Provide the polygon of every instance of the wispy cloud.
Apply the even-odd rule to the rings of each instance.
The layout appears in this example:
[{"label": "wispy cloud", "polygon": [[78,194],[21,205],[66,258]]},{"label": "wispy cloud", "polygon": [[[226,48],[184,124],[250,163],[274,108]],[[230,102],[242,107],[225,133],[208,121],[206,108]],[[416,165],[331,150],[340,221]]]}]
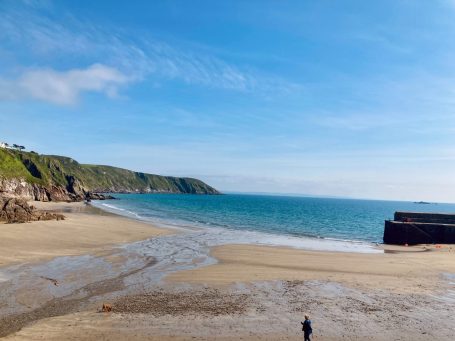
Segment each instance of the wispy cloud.
[{"label": "wispy cloud", "polygon": [[117,96],[119,86],[123,85],[129,82],[129,78],[114,68],[99,64],[95,64],[85,69],[74,69],[63,72],[59,72],[52,69],[39,69],[29,70],[24,73],[17,79],[0,79],[0,99],[16,100],[19,99],[35,99],[63,105],[72,104],[76,102],[82,92],[99,92],[111,97]]},{"label": "wispy cloud", "polygon": [[0,14],[0,41],[6,43],[10,46],[17,46],[20,41],[21,48],[27,47],[38,60],[42,59],[48,61],[59,56],[77,56],[82,60],[87,60],[89,64],[100,63],[110,66],[138,80],[152,79],[157,82],[176,80],[188,84],[241,92],[255,93],[260,96],[267,96],[280,93],[285,94],[299,89],[298,85],[273,76],[254,71],[247,67],[240,68],[229,63],[218,57],[197,49],[182,48],[182,44],[172,45],[145,35],[139,38],[133,32],[126,32],[112,27],[104,28],[90,22],[84,22],[70,15],[63,15],[64,20],[55,21],[50,15],[38,15],[34,8],[26,7],[10,6]]}]

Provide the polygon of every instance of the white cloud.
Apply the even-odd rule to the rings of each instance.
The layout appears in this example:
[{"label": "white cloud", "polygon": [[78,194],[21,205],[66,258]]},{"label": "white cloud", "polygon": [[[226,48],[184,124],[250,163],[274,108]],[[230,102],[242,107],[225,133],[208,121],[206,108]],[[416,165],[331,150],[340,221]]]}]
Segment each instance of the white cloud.
[{"label": "white cloud", "polygon": [[61,105],[67,105],[75,103],[83,92],[94,92],[103,93],[109,97],[116,97],[119,87],[131,81],[132,80],[116,69],[100,64],[94,64],[85,69],[73,69],[63,72],[56,71],[52,69],[38,69],[26,71],[19,78],[11,80],[0,79],[0,99],[12,100],[23,99],[35,99]]},{"label": "white cloud", "polygon": [[179,42],[171,44],[158,40],[146,34],[139,36],[131,32],[125,32],[117,28],[104,28],[92,23],[80,21],[72,16],[61,14],[62,21],[57,21],[45,15],[40,15],[31,8],[17,8],[13,6],[0,13],[0,41],[8,45],[16,45],[19,50],[26,47],[39,61],[41,57],[48,62],[57,56],[68,56],[81,58],[92,62],[102,60],[104,64],[113,65],[118,69],[139,79],[152,78],[157,81],[176,80],[189,84],[256,94],[268,96],[272,94],[286,94],[299,89],[298,85],[272,75],[268,75],[248,68],[235,66],[216,56],[205,48],[191,48],[185,43]]}]

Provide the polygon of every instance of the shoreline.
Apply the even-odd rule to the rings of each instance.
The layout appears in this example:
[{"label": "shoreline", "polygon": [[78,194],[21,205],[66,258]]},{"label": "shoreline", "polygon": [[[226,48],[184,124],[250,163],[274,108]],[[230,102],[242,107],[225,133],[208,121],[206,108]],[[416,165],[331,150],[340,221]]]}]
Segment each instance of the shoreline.
[{"label": "shoreline", "polygon": [[[330,252],[383,253],[383,248],[377,245],[383,245],[377,243],[358,240],[351,240],[331,238],[294,235],[288,234],[279,234],[271,232],[267,232],[251,230],[240,230],[224,227],[213,226],[209,227],[201,225],[186,225],[182,222],[175,224],[159,222],[141,217],[134,212],[108,204],[103,201],[94,201],[93,206],[103,211],[108,212],[121,217],[152,224],[161,228],[175,230],[195,230],[193,229],[227,231],[234,234],[240,234],[244,239],[248,241],[246,244],[271,246],[278,247],[288,247],[294,249],[298,249]],[[236,244],[236,242],[229,241],[224,244]]]},{"label": "shoreline", "polygon": [[[210,227],[195,225],[174,224],[158,222],[144,218],[133,212],[128,211],[110,204],[105,204],[104,201],[93,201],[92,207],[119,217],[121,217],[150,224],[159,228],[175,231],[184,231],[198,229],[213,229],[224,230],[236,233],[246,232],[248,234],[263,236],[267,242],[257,242],[241,243],[248,245],[259,245],[261,246],[321,252],[363,253],[404,253],[413,252],[442,251],[434,245],[436,244],[420,244],[408,246],[402,245],[395,245],[357,240],[340,239],[329,237],[317,237],[286,234],[277,234],[270,232],[266,232],[250,230],[239,230],[223,227]],[[455,245],[447,244],[446,249],[455,249]],[[129,214],[121,214],[126,211]],[[235,243],[226,243],[226,244],[237,244]]]},{"label": "shoreline", "polygon": [[[100,254],[137,242],[145,241],[150,238],[175,234],[181,232],[192,231],[195,227],[159,224],[149,220],[121,214],[119,208],[107,209],[98,205],[86,204],[82,202],[39,202],[33,201],[29,203],[41,210],[65,214],[65,220],[59,221],[38,221],[19,224],[0,224],[0,269],[18,264],[31,263],[38,263],[51,260],[56,257],[73,256],[88,254]],[[455,245],[420,245],[406,246],[379,244],[350,240],[341,240],[328,238],[297,237],[286,235],[280,235],[264,232],[244,231],[249,234],[264,236],[262,240],[252,238],[246,242],[238,244],[234,241],[226,241],[210,248],[214,250],[239,246],[279,249],[300,252],[307,252],[321,254],[365,255],[390,253],[395,254],[442,251],[455,252]],[[221,228],[217,229],[237,233],[243,231]],[[341,248],[331,247],[332,243],[345,246]],[[212,228],[196,227],[202,230]],[[216,255],[217,251],[209,253]],[[70,241],[70,245],[64,241]],[[355,248],[361,246],[360,250]],[[97,230],[95,234],[93,228]]]},{"label": "shoreline", "polygon": [[[97,338],[144,340],[177,340],[182,339],[211,340],[215,329],[220,340],[276,340],[301,340],[298,318],[305,312],[309,312],[317,322],[318,336],[328,340],[387,340],[403,333],[403,325],[409,326],[413,340],[425,340],[430,336],[421,332],[428,318],[437,326],[432,332],[433,339],[442,340],[452,333],[448,315],[455,302],[451,277],[444,278],[444,274],[455,274],[455,250],[452,245],[439,249],[429,246],[407,247],[387,247],[387,253],[366,253],[305,250],[287,247],[255,244],[217,243],[216,238],[227,237],[208,231],[188,231],[180,233],[170,229],[157,228],[153,224],[111,213],[88,211],[83,203],[33,203],[40,209],[55,208],[69,217],[63,221],[0,225],[0,235],[5,234],[18,243],[9,245],[11,252],[22,245],[16,253],[0,254],[0,260],[9,260],[11,271],[3,277],[5,266],[0,265],[0,322],[6,322],[14,328],[2,331],[7,339],[90,340]],[[114,314],[97,313],[103,302],[113,303]],[[395,317],[392,321],[382,319],[385,313]],[[354,329],[346,331],[344,326],[354,324]],[[257,323],[264,326],[257,331]],[[4,300],[12,296],[14,301]]]}]

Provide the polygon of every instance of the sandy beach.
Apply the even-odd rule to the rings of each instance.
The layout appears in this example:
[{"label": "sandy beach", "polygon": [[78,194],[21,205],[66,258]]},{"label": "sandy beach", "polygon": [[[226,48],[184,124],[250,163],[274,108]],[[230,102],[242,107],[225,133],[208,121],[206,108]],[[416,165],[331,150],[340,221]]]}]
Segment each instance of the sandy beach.
[{"label": "sandy beach", "polygon": [[[172,258],[175,253],[152,253],[163,256],[153,257],[143,250],[169,246],[158,242],[163,239],[172,244],[188,237],[179,236],[173,231],[87,208],[81,203],[63,204],[39,203],[40,208],[63,212],[68,219],[62,220],[0,226],[0,335],[9,340],[92,340],[97,339],[124,340],[302,340],[300,325],[304,312],[312,315],[315,340],[449,340],[455,333],[452,313],[455,306],[454,282],[455,266],[455,250],[453,246],[437,248],[433,246],[401,247],[388,248],[386,253],[367,254],[343,252],[326,252],[257,245],[221,245],[209,249],[205,260],[187,253]],[[111,304],[114,311],[107,313],[99,312],[104,301]],[[157,241],[150,244],[140,240]]]},{"label": "sandy beach", "polygon": [[376,254],[368,254],[312,251],[299,250],[287,248],[250,245],[225,245],[213,249],[212,254],[220,263],[194,270],[174,273],[167,277],[168,281],[207,284],[227,285],[239,282],[268,281],[278,280],[321,281],[330,281],[353,287],[369,289],[385,289],[401,293],[420,292],[432,293],[438,285],[442,273],[455,273],[455,248],[448,246],[438,252],[428,246],[405,248],[388,247],[395,252]]},{"label": "sandy beach", "polygon": [[18,263],[43,261],[54,257],[106,251],[112,249],[113,245],[131,242],[155,236],[168,234],[173,232],[155,227],[148,224],[107,213],[92,207],[87,207],[83,202],[65,203],[43,202],[30,202],[39,209],[63,213],[66,218],[62,221],[40,221],[14,225],[0,224],[0,267]]}]

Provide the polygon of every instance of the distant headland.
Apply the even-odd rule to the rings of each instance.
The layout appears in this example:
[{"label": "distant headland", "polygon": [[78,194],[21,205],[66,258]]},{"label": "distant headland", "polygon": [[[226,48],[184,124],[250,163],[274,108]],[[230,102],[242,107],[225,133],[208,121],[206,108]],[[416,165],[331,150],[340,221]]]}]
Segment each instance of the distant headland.
[{"label": "distant headland", "polygon": [[81,201],[88,198],[99,199],[106,198],[102,193],[165,193],[188,194],[220,194],[216,189],[197,179],[184,177],[163,176],[132,171],[125,169],[110,166],[82,164],[69,157],[52,155],[42,155],[33,151],[27,152],[24,146],[13,144],[12,146],[3,142],[0,145],[0,194],[13,195],[29,200],[46,201]]}]

